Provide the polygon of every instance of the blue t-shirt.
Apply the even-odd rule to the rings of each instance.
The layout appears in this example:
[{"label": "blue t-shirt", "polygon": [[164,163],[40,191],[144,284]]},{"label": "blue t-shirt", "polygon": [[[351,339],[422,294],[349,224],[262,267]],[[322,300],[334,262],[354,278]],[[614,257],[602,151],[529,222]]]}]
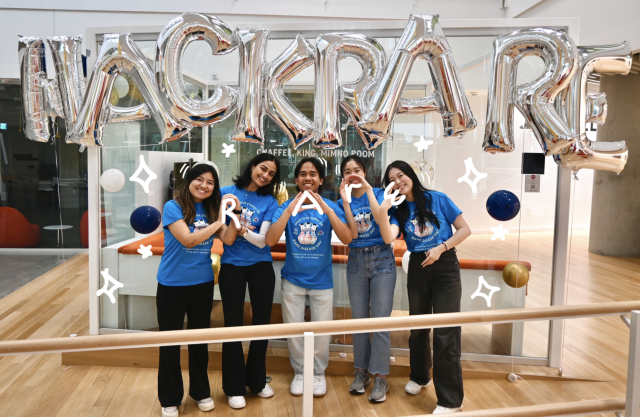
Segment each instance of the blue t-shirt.
[{"label": "blue t-shirt", "polygon": [[[232,194],[236,196],[240,203],[241,207],[234,210],[242,210],[242,214],[238,215],[238,219],[243,226],[248,225],[255,226],[254,233],[259,233],[263,221],[270,221],[278,207],[277,200],[272,195],[261,196],[254,192],[250,192],[240,188],[235,185],[232,185],[221,189],[221,196],[228,194]],[[265,261],[272,262],[271,248],[268,245],[261,249],[246,240],[242,237],[238,236],[232,246],[224,245],[224,250],[221,260],[221,264],[232,264],[238,266],[246,266]],[[226,224],[230,225],[232,221],[230,217],[226,215]]]},{"label": "blue t-shirt", "polygon": [[[299,211],[297,215],[290,218],[285,229],[286,245],[286,255],[285,264],[281,271],[281,277],[298,286],[307,289],[333,289],[331,237],[333,229],[327,214],[320,215],[316,209],[309,209],[303,211]],[[331,201],[323,198],[326,203],[335,213],[342,222],[347,223],[342,207]],[[280,206],[273,216],[272,223],[275,223],[293,200],[291,199]]]},{"label": "blue t-shirt", "polygon": [[405,223],[404,228],[401,228],[395,215],[391,215],[391,224],[397,225],[404,231],[407,250],[411,252],[424,252],[443,243],[453,235],[452,228],[452,224],[462,212],[451,200],[446,194],[435,191],[430,191],[425,193],[425,195],[430,194],[432,201],[431,207],[432,211],[436,216],[440,224],[439,228],[428,221],[421,229],[418,225],[416,217],[416,202],[407,202],[409,209],[409,216]]},{"label": "blue t-shirt", "polygon": [[[210,238],[193,248],[188,248],[181,244],[172,234],[168,226],[176,221],[184,219],[182,208],[175,200],[170,200],[164,205],[163,214],[164,243],[165,247],[161,260],[157,276],[158,283],[168,286],[188,286],[200,284],[214,280],[211,257],[211,253],[214,237]],[[188,225],[191,233],[205,228],[209,225],[204,207],[201,203],[195,203],[196,214],[193,224]]]},{"label": "blue t-shirt", "polygon": [[[358,237],[349,244],[349,248],[357,248],[381,245],[385,244],[380,232],[379,227],[375,221],[370,207],[368,195],[365,193],[360,197],[356,197],[352,195],[352,199],[350,206],[352,212],[355,220],[358,232]],[[372,188],[377,201],[380,205],[384,198],[384,190],[377,188]],[[344,207],[342,198],[337,203],[340,207]]]}]

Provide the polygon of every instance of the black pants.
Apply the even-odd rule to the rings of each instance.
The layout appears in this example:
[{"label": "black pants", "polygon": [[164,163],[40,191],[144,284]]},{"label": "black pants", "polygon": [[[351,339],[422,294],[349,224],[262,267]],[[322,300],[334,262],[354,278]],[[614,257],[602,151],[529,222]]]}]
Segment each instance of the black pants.
[{"label": "black pants", "polygon": [[[188,321],[187,328],[192,329],[210,328],[214,282],[210,282],[189,286],[166,286],[158,283],[156,300],[159,331],[183,330],[185,313]],[[162,407],[180,406],[183,398],[184,392],[180,361],[180,346],[166,346],[160,348],[158,380],[158,396]],[[189,395],[195,400],[202,400],[211,396],[207,370],[209,357],[207,344],[188,345],[189,359]]]},{"label": "black pants", "polygon": [[[223,308],[225,327],[243,326],[244,305],[246,288],[248,284],[252,313],[252,325],[259,325],[270,324],[275,282],[275,274],[271,262],[261,262],[248,266],[237,266],[229,264],[222,264],[219,277],[219,285]],[[241,342],[233,342],[223,343],[222,360],[223,391],[228,396],[245,396],[247,386],[256,394],[262,391],[266,384],[266,355],[268,344],[268,340],[251,341],[246,366]]]},{"label": "black pants", "polygon": [[[461,291],[461,281],[459,264],[455,249],[450,249],[442,254],[438,261],[425,267],[420,264],[426,259],[425,252],[411,254],[409,264],[407,286],[408,291],[410,315],[447,313],[460,311]],[[461,362],[461,327],[456,327],[434,329],[433,344],[433,376],[438,405],[451,408],[460,407],[464,397]],[[430,379],[429,371],[432,365],[430,346],[430,329],[411,330],[409,342],[410,356],[411,380],[424,386]]]}]

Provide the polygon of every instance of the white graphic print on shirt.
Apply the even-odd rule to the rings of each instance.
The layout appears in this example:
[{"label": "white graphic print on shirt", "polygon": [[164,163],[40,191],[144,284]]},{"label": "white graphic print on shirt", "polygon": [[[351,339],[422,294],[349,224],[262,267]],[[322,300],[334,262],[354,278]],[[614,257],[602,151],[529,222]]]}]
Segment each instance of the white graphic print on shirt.
[{"label": "white graphic print on shirt", "polygon": [[420,227],[417,219],[413,218],[415,219],[410,220],[414,227],[414,234],[418,237],[423,237],[431,235],[434,229],[434,227],[430,222],[426,222],[425,226]]},{"label": "white graphic print on shirt", "polygon": [[310,222],[305,222],[307,223],[300,224],[300,233],[297,239],[300,244],[309,245],[316,243],[317,239],[316,230],[319,226]]},{"label": "white graphic print on shirt", "polygon": [[369,231],[372,227],[371,212],[361,212],[354,217],[357,226],[358,234],[363,234]]}]

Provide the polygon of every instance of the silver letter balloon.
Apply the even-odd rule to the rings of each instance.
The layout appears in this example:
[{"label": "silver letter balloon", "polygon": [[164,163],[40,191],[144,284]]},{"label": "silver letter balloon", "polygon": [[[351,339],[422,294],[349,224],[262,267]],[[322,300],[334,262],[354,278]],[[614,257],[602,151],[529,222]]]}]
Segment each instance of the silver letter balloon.
[{"label": "silver letter balloon", "polygon": [[[102,131],[107,124],[153,119],[160,132],[159,144],[179,138],[194,128],[211,126],[235,114],[235,127],[230,139],[265,146],[264,117],[269,116],[284,133],[294,150],[309,142],[319,148],[331,149],[343,146],[343,130],[352,125],[369,151],[392,137],[393,120],[396,114],[419,115],[437,111],[443,119],[443,137],[459,137],[477,127],[449,45],[436,15],[412,15],[389,58],[375,39],[356,33],[328,33],[319,35],[313,44],[299,34],[286,49],[270,62],[266,60],[270,30],[257,28],[233,30],[216,17],[198,13],[184,13],[170,21],[159,34],[153,59],[145,57],[129,34],[106,34],[87,81],[82,71],[81,36],[57,36],[46,39],[53,56],[54,80],[47,79],[44,41],[36,37],[21,37],[19,41],[20,70],[23,95],[23,128],[28,139],[47,142],[53,133],[51,125],[57,117],[64,118],[67,130],[66,141],[85,146],[103,146]],[[629,156],[625,141],[602,143],[586,138],[586,123],[604,123],[607,110],[605,93],[587,94],[586,85],[589,74],[627,74],[632,66],[628,44],[578,47],[564,31],[546,28],[521,29],[494,40],[483,151],[497,154],[514,151],[514,110],[521,112],[546,156],[551,154],[558,165],[577,171],[586,168],[621,172]],[[185,50],[194,41],[207,41],[214,56],[239,51],[238,89],[219,84],[202,100],[189,94],[184,85],[182,63]],[[292,78],[311,65],[315,70],[313,121],[285,96],[284,87]],[[402,95],[416,59],[426,60],[434,88],[432,94],[416,99],[405,99]],[[140,91],[145,103],[130,107],[119,107],[110,101],[115,80],[121,74],[128,74]],[[526,56],[536,56],[544,60],[545,70],[535,81],[516,85],[518,63]],[[363,69],[355,81],[340,83],[339,61],[349,58],[356,60]],[[347,114],[347,124],[340,122],[340,110]]]},{"label": "silver letter balloon", "polygon": [[[604,93],[588,95],[586,89],[589,73],[627,75],[631,66],[630,49],[626,42],[618,45],[577,47],[566,33],[552,29],[538,28],[521,30],[499,37],[493,43],[492,72],[488,95],[487,116],[483,149],[491,153],[513,152],[514,148],[514,107],[520,111],[546,155],[552,155],[556,163],[576,172],[583,167],[620,173],[626,164],[628,151],[624,142],[594,142],[586,138],[586,123],[604,123],[606,116],[606,97]],[[517,66],[520,60],[527,56],[538,56],[544,61],[545,71],[535,80],[522,85],[516,85]]]}]

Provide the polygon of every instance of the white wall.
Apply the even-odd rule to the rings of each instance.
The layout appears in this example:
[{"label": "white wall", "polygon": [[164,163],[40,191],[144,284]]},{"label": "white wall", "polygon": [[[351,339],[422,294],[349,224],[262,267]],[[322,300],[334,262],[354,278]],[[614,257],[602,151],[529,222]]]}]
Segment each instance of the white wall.
[{"label": "white wall", "polygon": [[[85,27],[144,26],[163,26],[172,18],[186,10],[214,14],[234,28],[238,25],[269,27],[269,23],[344,21],[345,30],[349,30],[349,21],[362,20],[407,20],[410,14],[439,14],[442,19],[485,19],[502,18],[508,15],[508,9],[501,8],[502,0],[353,0],[349,1],[327,0],[222,0],[214,1],[194,0],[187,4],[168,0],[152,1],[138,1],[112,0],[108,2],[97,2],[74,0],[29,0],[18,2],[6,0],[0,0],[0,59],[0,78],[15,78],[19,77],[17,61],[17,35],[48,36],[86,34]],[[637,22],[637,17],[640,13],[640,0],[613,0],[606,3],[606,8],[600,0],[545,0],[517,16],[526,18],[547,17],[577,17],[581,19],[579,41],[582,45],[616,43],[627,39],[634,50],[640,49],[640,27]]]}]

